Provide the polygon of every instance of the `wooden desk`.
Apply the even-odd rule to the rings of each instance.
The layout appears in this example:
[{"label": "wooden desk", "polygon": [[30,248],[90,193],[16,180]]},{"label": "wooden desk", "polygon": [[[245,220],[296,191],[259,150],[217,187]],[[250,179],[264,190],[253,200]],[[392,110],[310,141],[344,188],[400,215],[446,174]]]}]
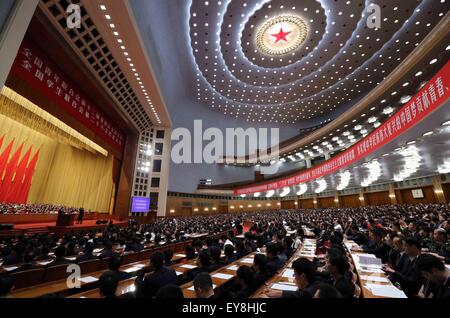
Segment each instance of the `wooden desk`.
[{"label": "wooden desk", "polygon": [[296,289],[297,289],[293,276],[287,277],[283,276],[288,270],[292,272],[292,263],[300,257],[304,257],[312,261],[315,259],[316,239],[305,239],[301,248],[299,248],[289,260],[285,266],[281,269],[269,280],[258,289],[250,298],[267,298],[266,293],[271,290],[274,284],[279,284],[291,286]]},{"label": "wooden desk", "polygon": [[[367,255],[367,253],[360,251],[352,251],[351,248],[358,245],[352,241],[346,241],[345,246],[348,252],[352,259],[353,264],[355,267],[355,271],[358,277],[358,281],[361,288],[361,294],[363,298],[389,298],[391,297],[380,296],[373,294],[371,290],[368,288],[369,284],[389,286],[395,287],[389,279],[387,282],[379,282],[373,281],[366,279],[362,279],[363,276],[365,278],[369,276],[376,277],[380,277],[384,279],[388,279],[388,276],[384,273],[379,273],[374,270],[364,270],[358,262],[358,258],[357,255]],[[396,298],[406,298],[406,295],[400,290],[398,290],[399,294],[399,297],[393,297]]]},{"label": "wooden desk", "polygon": [[[214,289],[216,293],[220,293],[223,286],[230,283],[236,279],[237,275],[237,269],[229,269],[229,267],[236,266],[236,268],[243,265],[252,266],[254,257],[258,253],[254,252],[249,254],[244,257],[225,266],[215,271],[210,273],[212,279],[213,285],[215,285]],[[193,282],[189,282],[181,286],[182,291],[185,298],[196,298],[195,292],[193,289]],[[221,274],[232,275],[228,278],[222,278],[214,277],[215,274]],[[251,259],[251,263],[246,261],[250,261]]]},{"label": "wooden desk", "polygon": [[[11,295],[15,298],[35,298],[44,296],[50,294],[59,294],[62,296],[66,296],[78,291],[78,289],[72,289],[68,288],[67,283],[67,279],[64,279],[56,281],[42,284],[29,287],[14,291]],[[149,260],[145,260],[136,262],[121,266],[120,271],[128,271],[131,275],[135,275],[138,270],[143,267],[149,264]],[[101,275],[109,269],[99,271],[92,273],[88,273],[80,277],[83,279],[90,277],[92,277],[98,280]],[[87,283],[80,281],[80,288],[85,289],[90,286],[95,287],[97,286],[97,281]],[[186,256],[175,256],[174,254],[173,261],[178,261],[182,260]],[[129,271],[133,269],[136,270]]]},{"label": "wooden desk", "polygon": [[[126,280],[120,281],[116,293],[116,295],[120,296],[126,293],[135,291],[135,285],[136,275],[131,278]],[[85,292],[78,293],[67,298],[101,298],[99,287]],[[196,266],[196,258],[183,264],[176,264],[169,266],[178,272],[178,276],[189,270],[184,268],[180,270],[180,266],[186,264]],[[175,254],[174,257],[175,260]],[[148,260],[147,263],[148,265]]]}]

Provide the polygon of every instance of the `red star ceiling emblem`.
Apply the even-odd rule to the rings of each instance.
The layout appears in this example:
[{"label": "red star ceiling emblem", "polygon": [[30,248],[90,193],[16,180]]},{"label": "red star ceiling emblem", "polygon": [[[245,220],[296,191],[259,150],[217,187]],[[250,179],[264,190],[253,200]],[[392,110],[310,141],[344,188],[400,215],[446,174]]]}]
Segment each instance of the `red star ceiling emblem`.
[{"label": "red star ceiling emblem", "polygon": [[284,32],[282,28],[281,28],[279,33],[275,34],[272,34],[270,35],[276,38],[275,44],[279,42],[281,40],[283,40],[287,42],[286,36],[290,34],[291,32],[292,34],[292,31]]}]

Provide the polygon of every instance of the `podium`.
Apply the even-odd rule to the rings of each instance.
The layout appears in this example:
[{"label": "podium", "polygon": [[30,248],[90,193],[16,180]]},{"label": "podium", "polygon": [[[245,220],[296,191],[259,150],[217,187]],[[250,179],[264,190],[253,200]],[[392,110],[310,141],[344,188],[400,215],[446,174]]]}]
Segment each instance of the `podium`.
[{"label": "podium", "polygon": [[57,221],[56,222],[56,226],[73,226],[74,224],[75,214],[70,214],[58,213]]}]

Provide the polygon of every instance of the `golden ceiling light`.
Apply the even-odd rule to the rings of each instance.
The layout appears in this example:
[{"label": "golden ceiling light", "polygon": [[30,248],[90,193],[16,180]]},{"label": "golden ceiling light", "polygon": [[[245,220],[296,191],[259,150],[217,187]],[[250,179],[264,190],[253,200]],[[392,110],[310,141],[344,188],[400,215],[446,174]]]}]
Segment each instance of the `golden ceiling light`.
[{"label": "golden ceiling light", "polygon": [[286,54],[295,50],[303,44],[307,37],[308,33],[308,27],[304,20],[298,16],[286,15],[281,15],[268,20],[261,26],[257,34],[256,39],[257,46],[261,52],[267,55],[277,56]]}]

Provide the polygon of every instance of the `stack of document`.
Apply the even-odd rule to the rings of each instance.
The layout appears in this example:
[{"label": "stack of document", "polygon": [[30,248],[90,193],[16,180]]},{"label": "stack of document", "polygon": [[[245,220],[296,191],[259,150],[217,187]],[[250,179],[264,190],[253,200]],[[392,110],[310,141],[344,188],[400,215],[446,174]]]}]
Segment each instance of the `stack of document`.
[{"label": "stack of document", "polygon": [[187,264],[183,264],[185,265],[181,265],[180,267],[190,269],[196,268],[198,266]]},{"label": "stack of document", "polygon": [[294,278],[294,270],[292,269],[287,269],[283,272],[282,277],[290,278]]},{"label": "stack of document", "polygon": [[272,289],[284,291],[296,291],[298,289],[296,285],[288,284],[278,283],[274,283],[270,288]]},{"label": "stack of document", "polygon": [[220,279],[228,280],[234,277],[233,275],[222,273],[215,273],[217,274],[213,274],[212,277],[214,277]]},{"label": "stack of document", "polygon": [[363,275],[360,276],[361,280],[363,280],[377,282],[383,282],[388,283],[390,282],[388,278],[386,277]]},{"label": "stack of document", "polygon": [[369,289],[374,295],[382,297],[399,298],[407,298],[403,291],[399,290],[395,286],[391,285],[368,284],[364,286]]}]

